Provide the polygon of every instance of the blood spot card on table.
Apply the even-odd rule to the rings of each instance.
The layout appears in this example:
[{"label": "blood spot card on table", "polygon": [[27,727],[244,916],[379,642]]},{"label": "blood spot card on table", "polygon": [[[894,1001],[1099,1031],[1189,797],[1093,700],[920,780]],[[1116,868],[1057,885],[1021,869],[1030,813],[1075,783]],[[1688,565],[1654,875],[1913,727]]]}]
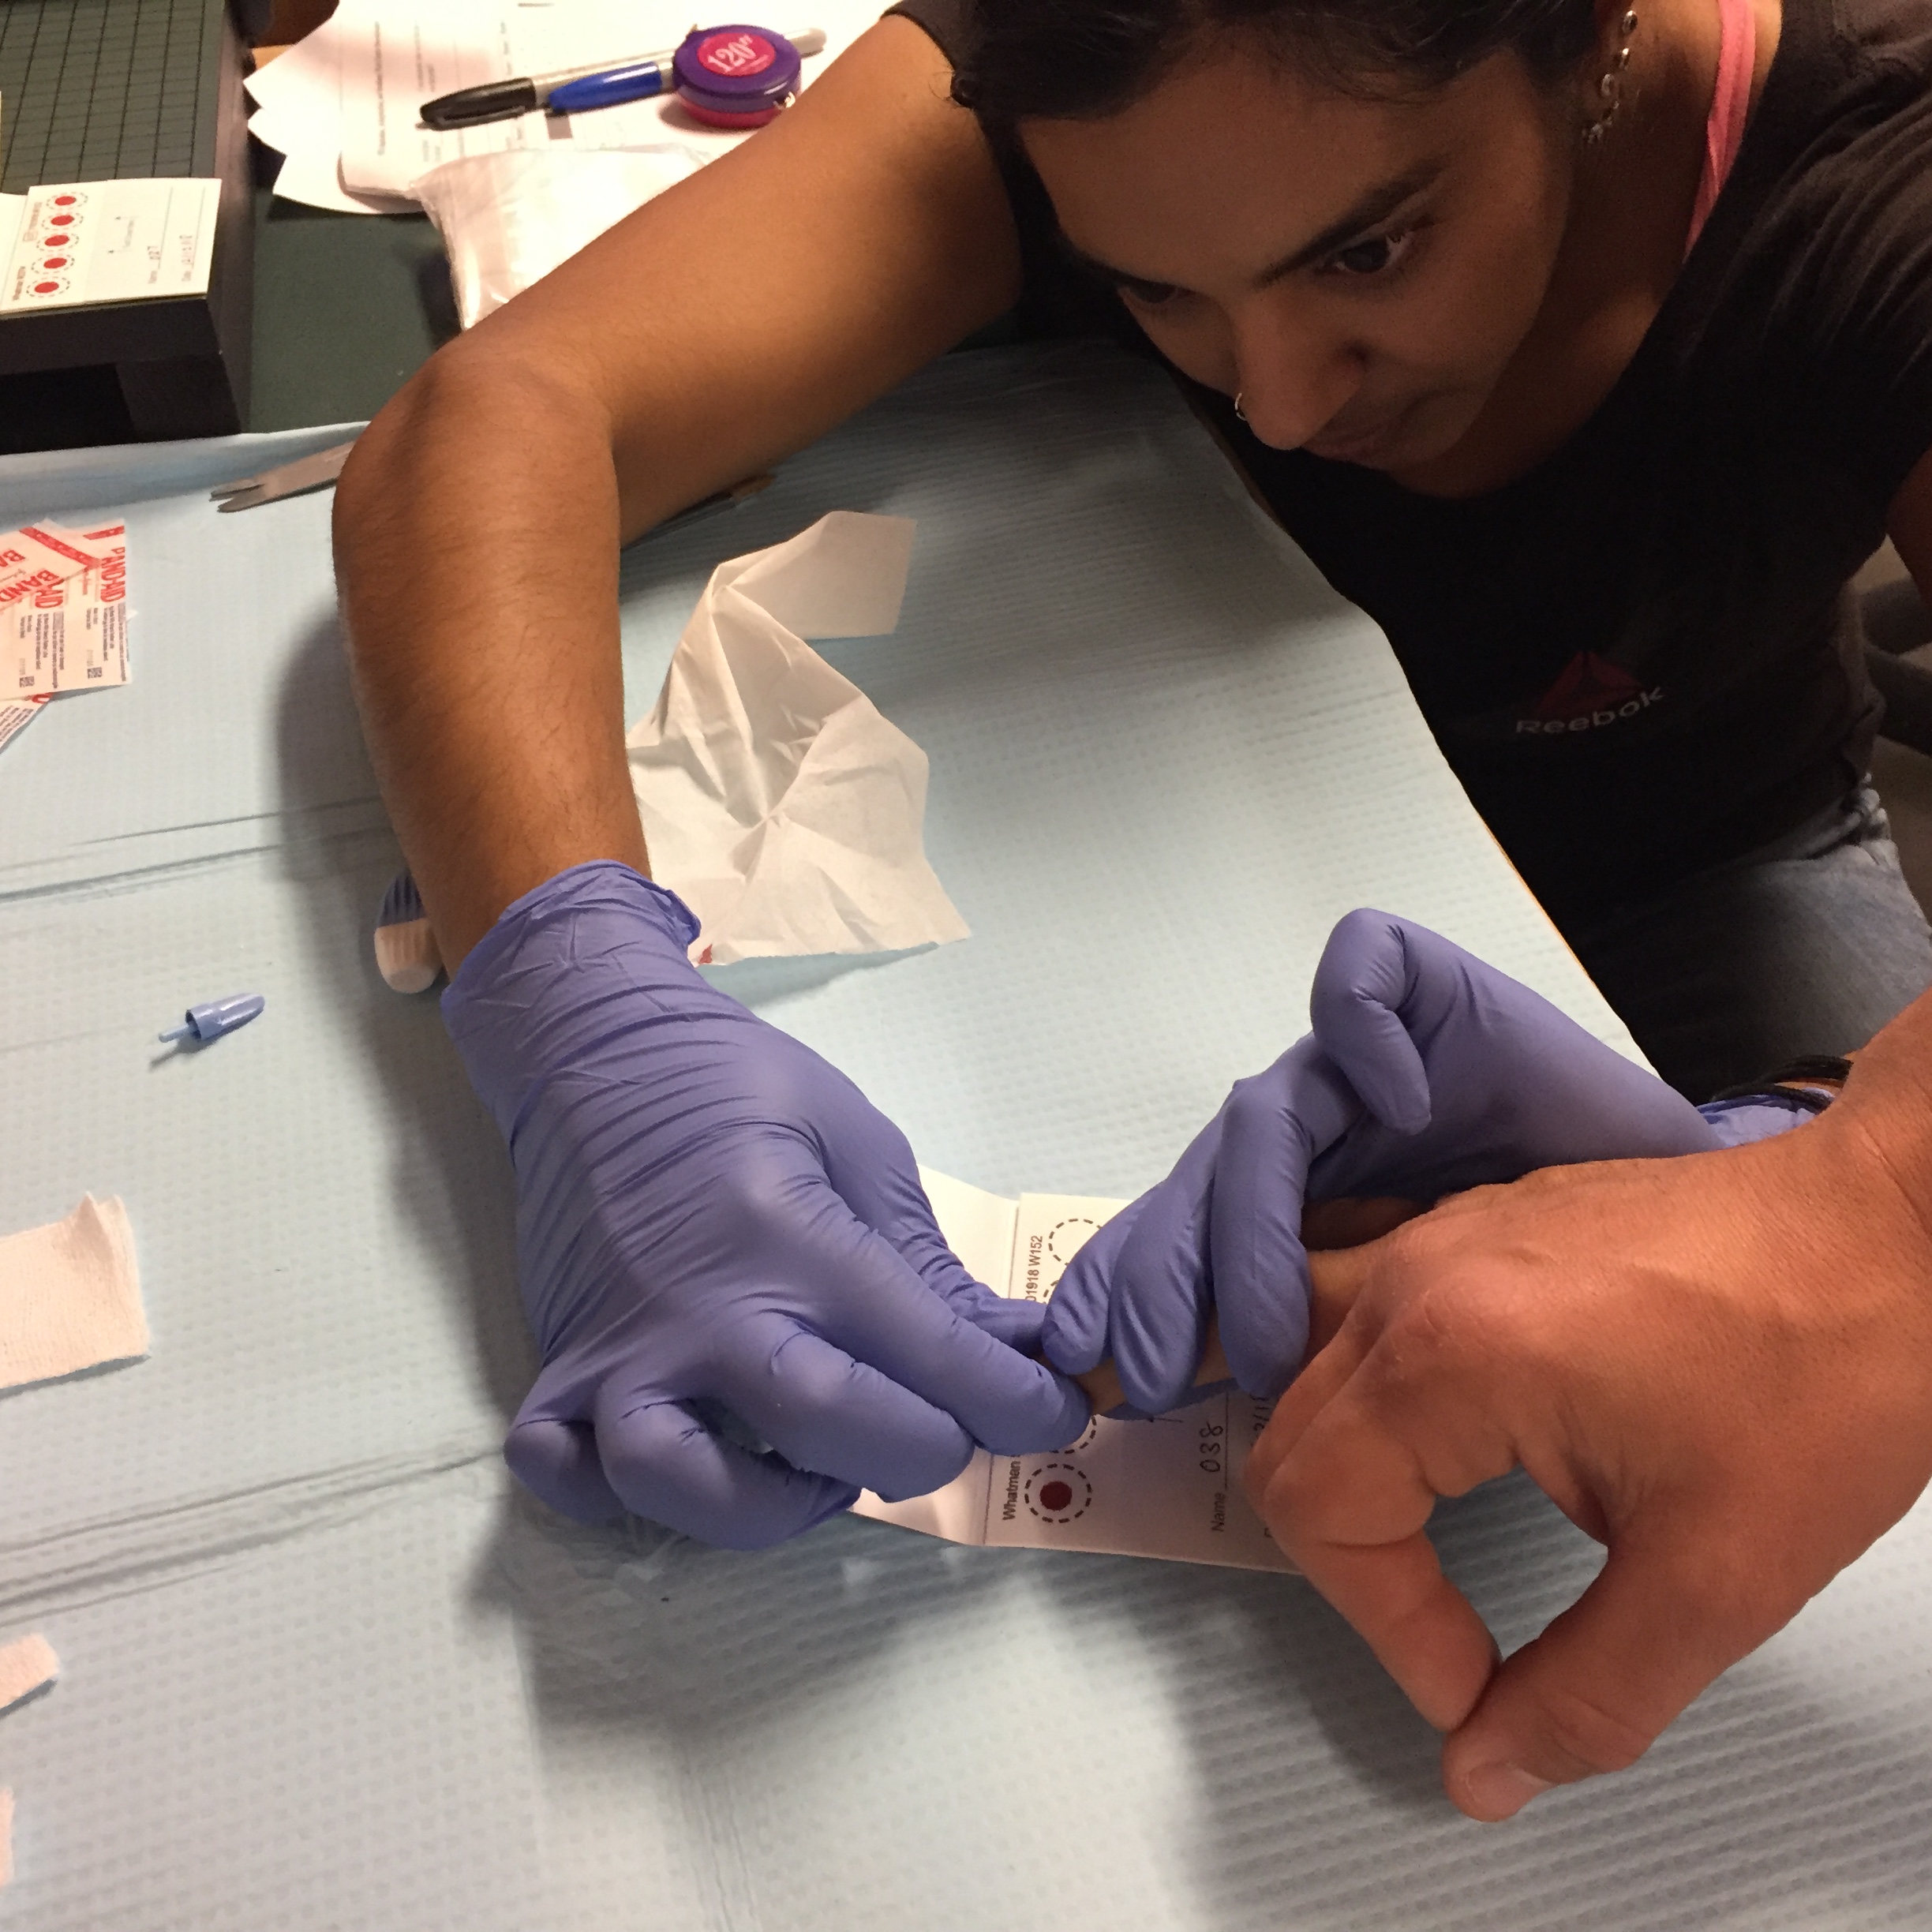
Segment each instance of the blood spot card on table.
[{"label": "blood spot card on table", "polygon": [[[979,1450],[959,1477],[933,1495],[893,1504],[866,1492],[853,1512],[967,1544],[1075,1549],[1288,1572],[1293,1570],[1239,1489],[1240,1473],[1272,1406],[1234,1390],[1148,1421],[1094,1418],[1079,1441],[1065,1449],[1030,1456],[997,1457]],[[921,1173],[942,1231],[965,1266],[1001,1295],[1047,1301],[1078,1249],[1126,1203],[1096,1197],[1029,1194],[1009,1200],[927,1170]]]}]

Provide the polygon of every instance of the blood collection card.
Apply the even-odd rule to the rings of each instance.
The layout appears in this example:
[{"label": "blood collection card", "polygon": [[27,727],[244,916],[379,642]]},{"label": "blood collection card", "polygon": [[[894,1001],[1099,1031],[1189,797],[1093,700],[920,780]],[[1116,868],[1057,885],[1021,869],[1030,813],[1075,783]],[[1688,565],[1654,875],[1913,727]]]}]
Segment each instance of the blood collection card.
[{"label": "blood collection card", "polygon": [[17,313],[80,305],[198,295],[208,287],[221,183],[215,178],[155,178],[46,185],[33,188],[24,198],[0,288],[0,313]]},{"label": "blood collection card", "polygon": [[[979,1450],[958,1478],[932,1495],[894,1504],[866,1492],[854,1513],[968,1544],[1076,1549],[1284,1571],[1293,1570],[1241,1492],[1239,1474],[1271,1408],[1235,1390],[1146,1422],[1094,1418],[1079,1441],[1065,1450],[1022,1457],[997,1457]],[[928,1170],[922,1175],[943,1232],[968,1270],[1009,1298],[1047,1301],[1078,1249],[1125,1203],[1082,1196],[1026,1195],[1012,1201]]]}]

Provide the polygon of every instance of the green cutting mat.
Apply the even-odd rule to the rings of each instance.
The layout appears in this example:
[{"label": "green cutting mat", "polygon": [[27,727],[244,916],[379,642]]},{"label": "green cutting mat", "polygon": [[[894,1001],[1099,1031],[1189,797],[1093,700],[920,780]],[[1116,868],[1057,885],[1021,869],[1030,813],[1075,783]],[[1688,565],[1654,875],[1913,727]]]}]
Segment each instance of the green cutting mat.
[{"label": "green cutting mat", "polygon": [[0,0],[0,192],[21,193],[39,183],[131,178],[214,175],[223,0]]}]

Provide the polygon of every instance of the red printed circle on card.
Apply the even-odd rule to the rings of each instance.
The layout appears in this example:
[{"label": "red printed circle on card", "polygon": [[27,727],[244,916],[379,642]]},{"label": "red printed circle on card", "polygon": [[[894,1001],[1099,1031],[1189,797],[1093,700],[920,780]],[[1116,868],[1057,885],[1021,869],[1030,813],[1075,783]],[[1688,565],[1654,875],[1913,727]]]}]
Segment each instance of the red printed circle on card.
[{"label": "red printed circle on card", "polygon": [[762,36],[744,29],[732,29],[710,35],[701,41],[695,52],[698,62],[710,72],[728,78],[746,77],[762,73],[773,66],[777,54],[771,43]]}]

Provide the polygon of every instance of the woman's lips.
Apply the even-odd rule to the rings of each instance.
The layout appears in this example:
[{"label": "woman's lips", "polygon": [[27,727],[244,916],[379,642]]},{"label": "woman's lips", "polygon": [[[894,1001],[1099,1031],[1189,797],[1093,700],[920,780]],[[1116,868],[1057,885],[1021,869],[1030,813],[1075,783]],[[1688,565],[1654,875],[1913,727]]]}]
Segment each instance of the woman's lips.
[{"label": "woman's lips", "polygon": [[1335,464],[1372,464],[1395,454],[1414,422],[1421,398],[1408,402],[1365,429],[1329,427],[1301,445],[1307,453]]},{"label": "woman's lips", "polygon": [[1367,431],[1353,431],[1345,435],[1326,432],[1309,440],[1304,447],[1307,452],[1321,459],[1362,465],[1369,465],[1393,447],[1408,412],[1404,411]]}]

